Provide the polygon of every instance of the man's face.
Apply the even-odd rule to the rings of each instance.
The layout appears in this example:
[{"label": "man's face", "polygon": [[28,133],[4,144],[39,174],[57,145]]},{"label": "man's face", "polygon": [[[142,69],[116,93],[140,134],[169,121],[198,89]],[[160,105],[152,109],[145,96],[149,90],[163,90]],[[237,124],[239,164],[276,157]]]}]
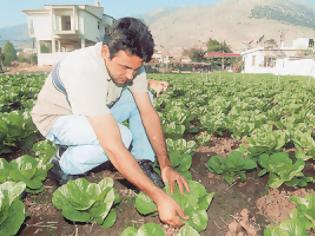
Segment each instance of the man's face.
[{"label": "man's face", "polygon": [[110,75],[112,80],[118,85],[124,85],[127,83],[132,81],[132,80],[135,76],[142,65],[143,64],[143,60],[139,57],[134,55],[132,55],[127,51],[125,51],[121,50],[116,53],[113,58],[110,58],[108,47],[105,44],[103,47],[102,54],[108,71]]}]

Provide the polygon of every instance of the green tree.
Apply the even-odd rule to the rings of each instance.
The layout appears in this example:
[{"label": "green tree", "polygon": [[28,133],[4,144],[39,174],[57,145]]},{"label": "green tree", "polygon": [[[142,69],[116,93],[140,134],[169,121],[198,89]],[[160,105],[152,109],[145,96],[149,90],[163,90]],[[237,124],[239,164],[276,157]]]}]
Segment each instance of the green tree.
[{"label": "green tree", "polygon": [[201,49],[195,48],[190,48],[192,49],[188,49],[184,50],[183,55],[188,56],[191,60],[195,62],[199,62],[204,61],[204,56],[205,52]]},{"label": "green tree", "polygon": [[212,39],[210,38],[207,43],[207,51],[210,52],[220,52],[231,53],[232,51],[228,45],[227,45],[225,41],[222,43],[214,39]]},{"label": "green tree", "polygon": [[17,56],[16,51],[13,45],[10,41],[7,41],[4,46],[3,48],[3,52],[2,52],[4,56],[4,65],[8,66],[9,64],[10,66],[11,62],[17,59]]},{"label": "green tree", "polygon": [[[207,42],[207,52],[217,52],[228,53],[232,53],[232,51],[225,41],[221,42],[220,42],[217,40],[210,38],[209,39]],[[221,69],[222,67],[222,62],[223,62],[222,58],[211,58],[210,61],[212,69],[217,70]],[[224,61],[224,66],[227,67],[227,66],[230,67],[235,61],[235,59],[231,58],[225,58]]]}]

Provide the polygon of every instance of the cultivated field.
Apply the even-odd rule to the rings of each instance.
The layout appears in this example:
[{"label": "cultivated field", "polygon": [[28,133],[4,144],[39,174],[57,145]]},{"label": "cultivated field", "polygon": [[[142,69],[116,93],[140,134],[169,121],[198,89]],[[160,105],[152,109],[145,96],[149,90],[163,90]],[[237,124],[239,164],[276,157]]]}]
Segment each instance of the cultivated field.
[{"label": "cultivated field", "polygon": [[[167,91],[154,100],[154,104],[161,117],[172,165],[188,179],[192,192],[180,196],[178,188],[172,195],[190,218],[180,230],[171,229],[159,222],[155,205],[142,193],[137,194],[128,188],[128,184],[109,162],[88,173],[87,177],[69,183],[60,188],[46,175],[51,166],[49,160],[56,150],[55,146],[43,140],[32,123],[29,113],[46,76],[42,74],[24,74],[5,76],[0,76],[0,157],[0,208],[0,235],[103,235],[146,235],[150,236],[169,235],[191,236],[196,235],[210,236],[231,235],[314,235],[315,223],[315,197],[314,193],[315,161],[315,79],[300,77],[279,77],[268,75],[249,75],[226,73],[215,73],[211,74],[148,74],[149,79],[167,80],[171,85]],[[166,186],[165,191],[170,192]]]}]

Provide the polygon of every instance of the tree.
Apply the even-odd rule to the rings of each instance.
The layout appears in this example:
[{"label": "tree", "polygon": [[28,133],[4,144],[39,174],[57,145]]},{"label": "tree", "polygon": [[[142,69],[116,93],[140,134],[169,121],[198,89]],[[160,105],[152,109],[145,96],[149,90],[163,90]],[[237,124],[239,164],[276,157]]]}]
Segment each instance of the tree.
[{"label": "tree", "polygon": [[204,61],[204,56],[205,52],[201,49],[195,48],[190,48],[192,49],[188,49],[184,50],[183,55],[188,56],[191,60],[195,62],[199,62]]},{"label": "tree", "polygon": [[[207,52],[215,52],[230,53],[232,52],[231,48],[227,45],[225,41],[221,42],[211,38],[209,38],[209,39],[207,42]],[[211,65],[214,70],[219,70],[221,67],[222,69],[222,58],[211,58],[210,61]],[[235,61],[235,59],[227,58],[225,58],[224,61],[224,65],[229,67],[233,66],[232,65]]]},{"label": "tree", "polygon": [[16,51],[13,45],[10,41],[7,41],[4,46],[3,49],[4,61],[4,65],[8,66],[9,64],[10,66],[11,62],[17,59],[17,56]]},{"label": "tree", "polygon": [[207,43],[207,51],[210,52],[220,52],[231,53],[232,51],[228,45],[227,45],[225,41],[222,43],[214,39],[210,38]]}]

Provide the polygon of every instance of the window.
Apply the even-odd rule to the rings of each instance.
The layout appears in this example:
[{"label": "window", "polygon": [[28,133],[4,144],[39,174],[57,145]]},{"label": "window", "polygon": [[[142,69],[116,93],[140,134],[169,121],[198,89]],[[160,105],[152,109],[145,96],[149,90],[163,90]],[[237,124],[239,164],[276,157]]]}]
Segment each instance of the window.
[{"label": "window", "polygon": [[52,53],[52,41],[48,40],[41,40],[39,41],[40,47],[40,53]]},{"label": "window", "polygon": [[314,48],[314,39],[309,39],[309,43],[308,47],[310,48]]},{"label": "window", "polygon": [[255,66],[256,64],[256,56],[254,56],[256,55],[252,56],[252,66]]},{"label": "window", "polygon": [[61,16],[61,23],[62,31],[71,31],[71,16]]},{"label": "window", "polygon": [[275,67],[276,65],[276,58],[270,57],[264,57],[264,67]]}]

